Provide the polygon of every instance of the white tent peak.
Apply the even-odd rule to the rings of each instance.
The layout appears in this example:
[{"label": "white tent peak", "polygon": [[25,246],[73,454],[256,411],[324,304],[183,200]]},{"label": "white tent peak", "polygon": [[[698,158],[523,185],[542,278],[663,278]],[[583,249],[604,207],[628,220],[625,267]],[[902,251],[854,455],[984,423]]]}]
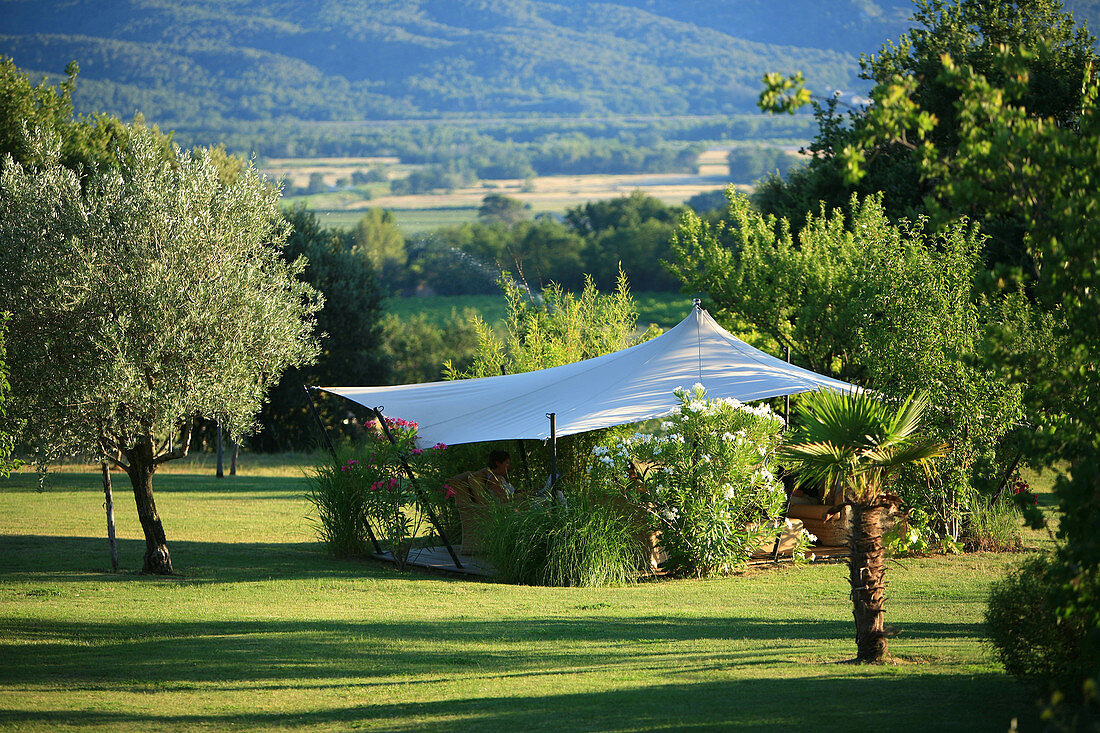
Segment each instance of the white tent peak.
[{"label": "white tent peak", "polygon": [[680,404],[673,390],[701,383],[710,397],[734,398],[746,402],[826,388],[850,391],[852,385],[791,365],[751,346],[726,331],[703,309],[696,306],[682,322],[659,337],[626,349],[579,362],[532,372],[464,380],[383,387],[319,387],[370,408],[380,407],[386,416],[417,422],[420,442],[453,444],[510,439],[548,439],[550,429],[547,413],[555,413],[557,434],[561,436],[664,416]]}]

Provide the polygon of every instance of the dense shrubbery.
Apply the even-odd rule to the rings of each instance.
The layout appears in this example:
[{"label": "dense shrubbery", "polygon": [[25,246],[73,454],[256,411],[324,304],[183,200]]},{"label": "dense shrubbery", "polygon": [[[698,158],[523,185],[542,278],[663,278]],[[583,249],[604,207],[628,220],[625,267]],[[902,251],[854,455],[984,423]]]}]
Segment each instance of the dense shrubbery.
[{"label": "dense shrubbery", "polygon": [[[346,446],[333,461],[320,464],[307,476],[309,485],[308,499],[315,509],[318,535],[332,553],[341,556],[360,556],[373,552],[367,528],[372,529],[383,550],[391,552],[400,567],[404,566],[411,544],[427,523],[429,509],[433,512],[447,535],[457,528],[458,522],[452,499],[454,493],[442,482],[450,467],[444,456],[447,446],[439,444],[423,450],[416,444],[416,425],[394,418],[386,418],[387,425],[396,442],[391,444],[380,429],[368,430],[360,444]],[[416,479],[410,479],[401,460],[406,460]]]},{"label": "dense shrubbery", "polygon": [[782,512],[785,496],[782,484],[772,472],[775,451],[781,440],[783,420],[764,405],[751,407],[729,399],[708,399],[702,385],[676,391],[682,405],[662,423],[660,434],[637,433],[616,437],[594,448],[589,480],[596,485],[616,487],[624,501],[646,517],[646,527],[661,534],[660,544],[669,554],[668,568],[684,574],[706,575],[725,572],[744,562],[766,538],[778,533],[768,525]]},{"label": "dense shrubbery", "polygon": [[763,542],[779,532],[773,521],[783,509],[784,489],[770,470],[784,423],[765,406],[749,407],[732,400],[708,399],[699,385],[678,392],[682,406],[661,424],[658,434],[608,430],[587,456],[579,457],[588,466],[562,483],[568,505],[546,501],[496,507],[483,530],[490,557],[505,579],[515,582],[555,585],[600,585],[625,582],[647,567],[654,544],[668,553],[666,568],[682,574],[707,575],[727,572],[743,563]]},{"label": "dense shrubbery", "polygon": [[[1086,575],[1076,581],[1065,565],[1045,555],[1028,559],[1015,571],[995,584],[991,592],[986,620],[990,637],[1005,668],[1012,675],[1034,683],[1046,691],[1059,690],[1076,699],[1081,693],[1080,684],[1097,673],[1100,667],[1100,585],[1095,575]],[[1074,608],[1072,613],[1065,613],[1067,606]]]}]

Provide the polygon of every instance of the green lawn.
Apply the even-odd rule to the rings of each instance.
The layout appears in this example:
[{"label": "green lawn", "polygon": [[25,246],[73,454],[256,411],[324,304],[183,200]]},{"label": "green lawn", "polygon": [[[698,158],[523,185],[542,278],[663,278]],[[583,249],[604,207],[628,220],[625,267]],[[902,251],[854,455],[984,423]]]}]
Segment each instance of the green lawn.
[{"label": "green lawn", "polygon": [[137,575],[143,544],[124,476],[116,476],[116,512],[124,573],[109,574],[99,476],[75,471],[51,475],[48,492],[38,493],[31,473],[0,481],[0,729],[100,729],[461,730],[775,730],[797,725],[816,731],[971,730],[1004,731],[1017,715],[1023,731],[1039,727],[1031,694],[1004,674],[983,637],[982,616],[987,586],[1019,557],[989,554],[904,560],[890,566],[890,623],[901,631],[891,646],[901,663],[871,668],[838,663],[855,654],[844,566],[838,565],[766,568],[719,580],[666,580],[617,589],[559,589],[518,587],[396,571],[382,564],[328,559],[313,540],[300,474],[296,466],[270,467],[255,474],[217,480],[208,474],[158,474],[157,499],[179,576],[153,579]]},{"label": "green lawn", "polygon": [[[489,295],[440,296],[387,299],[383,306],[385,311],[402,317],[423,312],[431,322],[441,326],[453,309],[474,308],[490,325],[506,318],[506,302],[503,295],[497,293]],[[666,330],[678,324],[691,310],[692,298],[679,293],[633,293],[639,316],[637,325],[644,327],[653,322]]]}]

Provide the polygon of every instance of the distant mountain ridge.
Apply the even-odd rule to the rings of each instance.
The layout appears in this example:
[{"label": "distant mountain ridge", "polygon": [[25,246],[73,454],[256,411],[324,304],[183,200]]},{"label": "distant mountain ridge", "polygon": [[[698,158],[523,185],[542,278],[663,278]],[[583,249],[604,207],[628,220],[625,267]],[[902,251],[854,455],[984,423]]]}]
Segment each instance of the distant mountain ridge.
[{"label": "distant mountain ridge", "polygon": [[[576,0],[337,0],[309,3],[286,0],[188,0],[0,0],[0,51],[36,75],[60,73],[75,58],[82,68],[76,99],[81,111],[102,110],[128,117],[138,110],[160,124],[198,126],[273,119],[341,120],[478,115],[702,115],[753,111],[763,72],[804,70],[814,89],[857,88],[857,54],[872,51],[904,30],[913,5],[906,0],[613,0],[599,3]],[[1096,1],[1080,0],[1085,16],[1096,15]]]}]

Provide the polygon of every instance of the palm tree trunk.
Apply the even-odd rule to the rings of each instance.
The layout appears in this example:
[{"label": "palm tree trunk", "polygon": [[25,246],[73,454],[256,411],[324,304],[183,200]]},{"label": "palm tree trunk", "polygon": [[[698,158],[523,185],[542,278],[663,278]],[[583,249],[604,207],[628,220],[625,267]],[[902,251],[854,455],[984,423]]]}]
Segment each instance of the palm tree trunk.
[{"label": "palm tree trunk", "polygon": [[885,553],[882,541],[882,526],[881,521],[884,510],[881,505],[854,504],[853,509],[853,524],[849,542],[850,551],[849,562],[851,593],[856,630],[857,652],[857,661],[867,663],[881,662],[889,655],[884,623],[885,587]]}]

